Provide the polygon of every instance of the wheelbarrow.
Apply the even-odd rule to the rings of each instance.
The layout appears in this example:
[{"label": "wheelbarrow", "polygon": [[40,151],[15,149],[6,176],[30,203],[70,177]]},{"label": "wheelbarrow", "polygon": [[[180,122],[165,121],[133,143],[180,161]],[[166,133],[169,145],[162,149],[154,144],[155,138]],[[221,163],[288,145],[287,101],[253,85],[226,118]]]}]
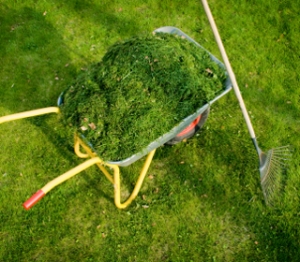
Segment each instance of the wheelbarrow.
[{"label": "wheelbarrow", "polygon": [[[223,91],[210,101],[184,119],[167,133],[163,134],[141,151],[123,160],[117,161],[103,161],[91,143],[81,134],[74,134],[74,151],[79,158],[84,158],[89,159],[56,178],[48,183],[29,198],[22,206],[28,210],[47,194],[50,190],[91,166],[96,165],[106,177],[114,185],[114,201],[117,208],[122,209],[126,208],[137,196],[155,153],[156,149],[163,145],[173,145],[191,137],[203,126],[208,116],[211,105],[230,91],[232,87],[228,76],[225,82]],[[121,203],[120,167],[125,167],[130,165],[145,156],[147,156],[133,190],[131,194],[125,202]],[[59,96],[57,103],[57,107],[50,107],[23,112],[6,116],[0,117],[0,124],[5,122],[52,113],[60,114],[60,107],[63,103],[64,93]],[[156,29],[154,32],[161,32],[165,33],[176,34],[186,39],[208,52],[212,60],[221,67],[225,69],[224,65],[214,56],[207,51],[199,44],[180,30],[174,27],[167,26]]]}]

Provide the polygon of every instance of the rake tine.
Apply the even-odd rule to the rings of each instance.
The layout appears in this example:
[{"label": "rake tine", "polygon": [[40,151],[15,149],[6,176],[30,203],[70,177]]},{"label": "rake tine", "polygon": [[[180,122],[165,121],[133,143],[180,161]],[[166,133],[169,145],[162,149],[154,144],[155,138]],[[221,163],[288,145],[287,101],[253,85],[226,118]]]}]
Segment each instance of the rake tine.
[{"label": "rake tine", "polygon": [[282,180],[282,176],[281,175],[287,165],[287,161],[291,159],[286,156],[291,156],[290,146],[285,146],[278,148],[272,149],[268,151],[265,158],[261,158],[260,166],[261,178],[261,184],[266,203],[271,206],[272,202],[272,198],[277,191],[283,186],[281,184]]}]

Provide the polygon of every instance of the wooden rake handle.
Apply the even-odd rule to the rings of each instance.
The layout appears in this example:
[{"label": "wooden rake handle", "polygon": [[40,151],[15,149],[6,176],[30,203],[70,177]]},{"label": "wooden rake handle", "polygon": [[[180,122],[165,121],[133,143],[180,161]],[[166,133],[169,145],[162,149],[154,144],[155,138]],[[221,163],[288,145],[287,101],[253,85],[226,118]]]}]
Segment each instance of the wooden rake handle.
[{"label": "wooden rake handle", "polygon": [[201,0],[207,17],[209,21],[212,30],[216,41],[217,43],[228,73],[233,86],[234,91],[237,98],[245,120],[248,130],[252,139],[255,139],[255,133],[248,113],[244,102],[233,71],[227,55],[220,36],[215,22],[208,4],[206,0]]}]

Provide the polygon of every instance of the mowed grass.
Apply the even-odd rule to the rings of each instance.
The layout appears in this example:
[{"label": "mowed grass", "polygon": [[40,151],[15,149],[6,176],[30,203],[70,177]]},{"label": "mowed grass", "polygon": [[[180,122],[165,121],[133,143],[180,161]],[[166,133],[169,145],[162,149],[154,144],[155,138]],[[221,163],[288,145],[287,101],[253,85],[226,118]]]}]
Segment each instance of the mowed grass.
[{"label": "mowed grass", "polygon": [[[289,163],[284,186],[273,208],[265,206],[261,191],[257,166],[258,160],[233,91],[212,106],[210,116],[202,131],[192,139],[172,147],[162,147],[158,149],[137,199],[125,210],[118,210],[113,203],[113,187],[94,166],[51,191],[35,206],[29,211],[22,209],[22,203],[46,183],[82,162],[75,155],[63,135],[55,114],[0,124],[0,220],[0,261],[300,261],[299,244],[299,195],[300,183],[299,161],[300,105],[299,70],[300,66],[298,5],[296,1],[238,1],[226,0],[209,2],[252,120],[260,146],[264,149],[290,144],[293,148],[293,155]],[[220,58],[219,52],[200,2],[164,1],[4,1],[0,4],[0,116],[55,105],[58,96],[79,72],[89,64],[100,60],[109,46],[119,40],[166,25],[178,27]],[[142,164],[138,162],[122,170],[122,197],[124,201],[132,189]]]}]

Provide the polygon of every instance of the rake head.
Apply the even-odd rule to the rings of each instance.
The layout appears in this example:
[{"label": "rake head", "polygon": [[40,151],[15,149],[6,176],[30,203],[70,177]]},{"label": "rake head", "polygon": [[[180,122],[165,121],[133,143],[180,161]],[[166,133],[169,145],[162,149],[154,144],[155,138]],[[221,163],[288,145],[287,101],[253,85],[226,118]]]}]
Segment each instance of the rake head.
[{"label": "rake head", "polygon": [[291,153],[289,146],[282,146],[284,147],[275,148],[270,150],[266,153],[262,152],[259,148],[259,155],[260,165],[259,167],[261,182],[262,189],[266,203],[271,205],[271,201],[281,187],[282,185],[282,173],[286,167],[286,161],[290,159]]}]

